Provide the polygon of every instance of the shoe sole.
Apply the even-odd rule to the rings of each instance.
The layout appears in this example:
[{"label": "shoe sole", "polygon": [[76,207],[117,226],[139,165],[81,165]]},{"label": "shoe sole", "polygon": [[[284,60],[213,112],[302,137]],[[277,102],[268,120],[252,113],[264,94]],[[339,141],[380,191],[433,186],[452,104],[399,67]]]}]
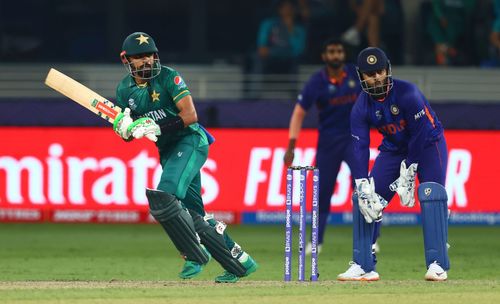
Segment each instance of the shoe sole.
[{"label": "shoe sole", "polygon": [[202,267],[199,272],[186,276],[179,274],[179,276],[178,274],[179,278],[186,280],[187,279],[191,279],[195,277],[201,273],[203,269]]},{"label": "shoe sole", "polygon": [[425,277],[425,280],[428,281],[440,282],[445,281],[448,279],[446,278],[439,278],[429,277]]},{"label": "shoe sole", "polygon": [[253,266],[246,271],[244,276],[246,277],[247,276],[256,271],[259,267],[259,266],[256,262]]},{"label": "shoe sole", "polygon": [[368,282],[377,281],[381,279],[379,278],[361,278],[357,279],[353,278],[337,278],[338,281],[370,281]]}]

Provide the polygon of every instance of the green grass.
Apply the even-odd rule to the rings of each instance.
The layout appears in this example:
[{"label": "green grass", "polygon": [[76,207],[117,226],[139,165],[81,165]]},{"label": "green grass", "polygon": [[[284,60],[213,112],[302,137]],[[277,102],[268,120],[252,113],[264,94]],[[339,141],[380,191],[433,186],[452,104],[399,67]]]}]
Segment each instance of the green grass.
[{"label": "green grass", "polygon": [[[182,281],[176,277],[182,261],[159,226],[155,225],[30,224],[0,224],[0,303],[157,303],[162,301],[172,303],[331,303],[338,300],[344,303],[364,302],[375,303],[421,303],[425,301],[438,301],[442,303],[500,303],[500,227],[450,227],[450,257],[452,265],[448,282],[436,283],[426,282],[422,279],[425,272],[421,227],[382,227],[381,248],[377,269],[381,276],[381,281],[372,283],[344,283],[335,281],[336,275],[346,270],[351,254],[351,227],[329,227],[325,244],[319,261],[320,283],[283,283],[283,226],[231,226],[229,230],[234,239],[256,259],[261,267],[257,272],[235,284],[217,286],[212,279],[224,270],[213,260],[198,278],[190,281]],[[296,269],[296,254],[293,261]]]}]

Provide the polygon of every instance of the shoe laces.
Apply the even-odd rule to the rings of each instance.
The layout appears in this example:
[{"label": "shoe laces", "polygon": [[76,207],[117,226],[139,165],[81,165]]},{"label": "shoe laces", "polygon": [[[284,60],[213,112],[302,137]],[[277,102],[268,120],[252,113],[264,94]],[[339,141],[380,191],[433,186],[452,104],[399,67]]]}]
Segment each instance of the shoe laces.
[{"label": "shoe laces", "polygon": [[349,263],[350,267],[346,272],[352,271],[353,270],[359,267],[361,270],[361,266],[355,262],[354,261],[350,261]]}]

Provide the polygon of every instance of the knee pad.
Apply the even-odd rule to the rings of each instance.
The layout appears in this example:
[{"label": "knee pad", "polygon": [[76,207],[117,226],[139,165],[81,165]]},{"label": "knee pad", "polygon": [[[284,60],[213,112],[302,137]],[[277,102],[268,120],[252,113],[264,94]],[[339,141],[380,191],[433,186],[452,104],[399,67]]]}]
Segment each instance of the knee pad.
[{"label": "knee pad", "polygon": [[151,215],[159,222],[178,250],[187,260],[196,262],[200,264],[207,264],[210,258],[202,247],[194,226],[192,218],[186,209],[182,208],[181,204],[176,197],[168,193],[161,191],[147,189],[146,193],[149,203]]}]

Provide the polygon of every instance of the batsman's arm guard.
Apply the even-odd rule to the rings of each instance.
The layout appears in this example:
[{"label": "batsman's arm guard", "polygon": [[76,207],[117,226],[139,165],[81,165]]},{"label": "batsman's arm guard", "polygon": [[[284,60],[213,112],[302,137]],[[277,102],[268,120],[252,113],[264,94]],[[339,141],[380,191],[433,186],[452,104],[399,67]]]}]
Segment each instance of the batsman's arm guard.
[{"label": "batsman's arm guard", "polygon": [[[217,229],[211,225],[200,215],[193,211],[191,213],[196,230],[201,239],[202,244],[206,247],[215,260],[219,262],[224,269],[239,277],[242,277],[246,275],[246,268],[241,264],[237,258],[233,256],[230,250],[227,246],[223,235],[225,227],[221,226]],[[216,224],[214,220],[214,224]]]},{"label": "batsman's arm guard", "polygon": [[186,260],[193,261],[202,264],[208,263],[209,257],[202,248],[199,237],[196,232],[192,217],[187,210],[183,208],[175,196],[162,191],[147,189],[146,194],[149,202],[150,212],[153,217],[159,222],[172,241],[179,252],[184,255]]}]

